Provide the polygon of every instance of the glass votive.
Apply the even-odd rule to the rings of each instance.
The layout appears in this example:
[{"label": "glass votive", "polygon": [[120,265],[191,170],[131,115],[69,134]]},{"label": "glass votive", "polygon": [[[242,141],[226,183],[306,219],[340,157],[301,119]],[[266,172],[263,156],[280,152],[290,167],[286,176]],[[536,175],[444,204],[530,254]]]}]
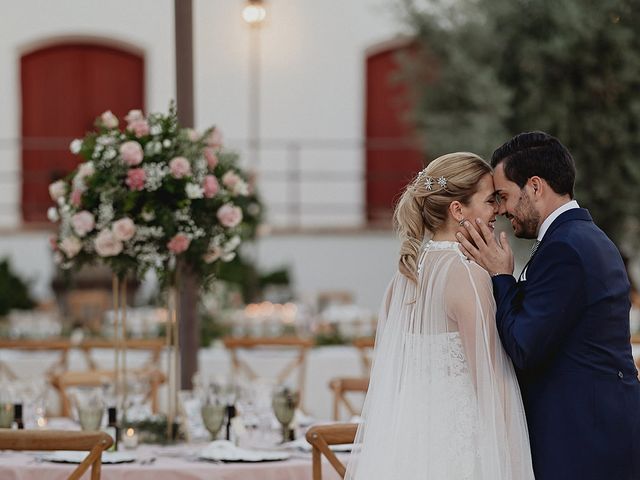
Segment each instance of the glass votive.
[{"label": "glass votive", "polygon": [[133,427],[128,427],[125,431],[122,437],[122,442],[123,446],[127,449],[135,449],[138,445],[138,434]]}]

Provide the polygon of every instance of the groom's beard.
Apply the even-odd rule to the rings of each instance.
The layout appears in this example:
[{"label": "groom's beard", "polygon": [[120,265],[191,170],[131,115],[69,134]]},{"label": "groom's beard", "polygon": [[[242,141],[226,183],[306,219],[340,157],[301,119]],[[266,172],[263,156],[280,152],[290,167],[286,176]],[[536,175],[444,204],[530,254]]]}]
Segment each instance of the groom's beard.
[{"label": "groom's beard", "polygon": [[540,217],[538,213],[535,209],[531,201],[526,192],[522,191],[522,194],[512,213],[508,212],[504,215],[511,221],[515,236],[519,238],[534,239],[537,237],[537,233]]}]

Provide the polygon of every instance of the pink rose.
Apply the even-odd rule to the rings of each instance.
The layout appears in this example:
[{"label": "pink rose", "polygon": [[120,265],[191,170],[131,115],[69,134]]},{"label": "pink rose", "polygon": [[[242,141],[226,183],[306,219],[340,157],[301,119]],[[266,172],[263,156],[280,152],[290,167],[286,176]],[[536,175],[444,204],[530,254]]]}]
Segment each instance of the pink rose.
[{"label": "pink rose", "polygon": [[59,180],[49,185],[49,192],[52,200],[56,201],[61,198],[65,195],[67,191],[67,185],[63,180]]},{"label": "pink rose", "polygon": [[128,124],[127,129],[134,132],[135,136],[139,138],[149,134],[150,129],[147,120],[143,119],[138,119]]},{"label": "pink rose", "polygon": [[216,177],[212,175],[206,175],[204,179],[203,184],[204,196],[207,198],[213,198],[219,190],[219,184]]},{"label": "pink rose", "polygon": [[238,225],[242,220],[242,210],[238,207],[235,206],[230,203],[227,203],[221,207],[217,212],[217,217],[221,224],[226,227],[232,228]]},{"label": "pink rose", "polygon": [[119,123],[118,118],[109,110],[101,114],[101,122],[104,127],[108,129],[113,129],[117,127]]},{"label": "pink rose", "polygon": [[222,180],[223,185],[231,190],[235,186],[241,181],[241,177],[234,172],[232,171],[228,171],[223,175]]},{"label": "pink rose", "polygon": [[81,206],[82,201],[82,196],[83,192],[82,191],[78,189],[74,189],[71,194],[70,198],[70,202],[73,206],[77,208]]},{"label": "pink rose", "polygon": [[205,147],[204,150],[204,155],[207,161],[207,162],[209,169],[213,170],[218,164],[218,158],[216,154],[215,149],[210,147]]},{"label": "pink rose", "polygon": [[146,174],[143,168],[136,168],[130,169],[127,173],[127,178],[125,182],[127,186],[129,186],[130,190],[134,190],[140,191],[144,189],[145,182],[146,178]]},{"label": "pink rose", "polygon": [[63,239],[60,245],[60,250],[65,254],[67,258],[72,258],[76,256],[82,248],[82,243],[77,237],[71,236]]},{"label": "pink rose", "polygon": [[214,130],[210,132],[210,133],[206,139],[206,142],[208,146],[213,147],[221,147],[222,145],[222,133],[219,128],[214,128]]},{"label": "pink rose", "polygon": [[114,222],[112,226],[112,230],[117,240],[123,241],[127,241],[131,239],[134,235],[136,231],[136,227],[133,221],[129,217],[125,217]]},{"label": "pink rose", "polygon": [[127,141],[122,144],[119,149],[123,162],[129,166],[134,166],[139,165],[142,161],[144,156],[143,151],[141,146],[138,142],[134,141]]},{"label": "pink rose", "polygon": [[182,178],[191,174],[191,167],[189,162],[186,158],[182,157],[174,157],[169,163],[170,170],[171,174],[174,178],[178,179]]},{"label": "pink rose", "polygon": [[71,218],[71,223],[74,230],[80,237],[84,237],[88,233],[95,227],[95,219],[93,214],[85,210],[75,214]]},{"label": "pink rose", "polygon": [[130,110],[126,116],[125,115],[125,119],[129,125],[130,124],[137,120],[144,120],[144,116],[141,110]]},{"label": "pink rose", "polygon": [[190,244],[190,238],[184,234],[178,233],[167,243],[167,247],[171,252],[175,254],[179,254],[187,250]]},{"label": "pink rose", "polygon": [[123,250],[123,245],[121,241],[117,239],[113,232],[109,229],[105,229],[100,231],[94,242],[95,249],[98,254],[103,257],[117,256]]}]

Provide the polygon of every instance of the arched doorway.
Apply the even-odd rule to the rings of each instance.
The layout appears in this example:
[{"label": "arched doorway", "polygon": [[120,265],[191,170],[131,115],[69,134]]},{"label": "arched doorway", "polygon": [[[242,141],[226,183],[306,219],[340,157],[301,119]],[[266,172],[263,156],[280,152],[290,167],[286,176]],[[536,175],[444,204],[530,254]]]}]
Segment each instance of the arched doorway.
[{"label": "arched doorway", "polygon": [[121,119],[131,109],[144,109],[144,59],[141,55],[110,46],[73,42],[53,44],[21,56],[22,156],[22,182],[21,199],[22,217],[25,222],[41,222],[46,220],[46,211],[51,202],[48,192],[48,183],[69,173],[78,164],[78,158],[70,153],[68,147],[71,139],[82,136],[92,128],[96,116],[109,109]]},{"label": "arched doorway", "polygon": [[366,143],[366,199],[367,221],[369,225],[390,225],[393,209],[398,196],[406,184],[418,170],[422,168],[424,156],[418,147],[413,127],[409,122],[407,116],[410,106],[407,87],[396,78],[400,67],[398,60],[399,53],[410,55],[414,45],[404,40],[383,43],[368,50],[366,61]]}]

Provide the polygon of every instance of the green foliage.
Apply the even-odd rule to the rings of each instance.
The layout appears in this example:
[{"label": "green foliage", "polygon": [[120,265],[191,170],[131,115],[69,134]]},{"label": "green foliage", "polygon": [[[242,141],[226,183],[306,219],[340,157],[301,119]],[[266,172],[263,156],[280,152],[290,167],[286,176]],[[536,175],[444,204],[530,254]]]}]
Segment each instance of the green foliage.
[{"label": "green foliage", "polygon": [[32,309],[36,304],[30,295],[27,283],[23,280],[12,270],[8,259],[0,259],[0,316],[8,314],[13,309]]},{"label": "green foliage", "polygon": [[[419,45],[418,58],[405,66],[404,72],[418,100],[414,114],[419,128],[424,132],[428,153],[432,157],[447,151],[470,149],[486,156],[512,135],[522,131],[543,130],[558,137],[572,152],[578,168],[577,200],[590,210],[596,222],[622,247],[634,252],[639,241],[640,219],[640,196],[637,191],[640,173],[640,59],[640,1],[631,0],[458,0],[452,8],[424,1],[404,0],[402,11]],[[425,83],[424,70],[432,72]]]}]

